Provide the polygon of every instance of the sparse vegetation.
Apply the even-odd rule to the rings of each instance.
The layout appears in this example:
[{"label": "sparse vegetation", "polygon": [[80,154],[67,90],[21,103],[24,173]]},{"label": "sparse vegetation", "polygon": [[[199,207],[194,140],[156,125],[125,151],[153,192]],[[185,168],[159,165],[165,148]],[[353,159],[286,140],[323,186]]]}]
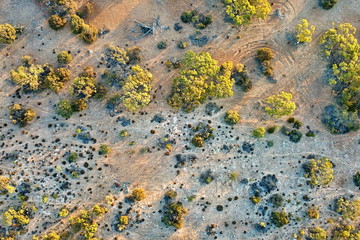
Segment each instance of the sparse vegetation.
[{"label": "sparse vegetation", "polygon": [[168,203],[165,207],[164,216],[162,219],[162,223],[163,221],[165,225],[169,226],[173,226],[178,229],[180,229],[182,226],[184,217],[188,211],[183,207],[181,202],[174,203],[170,202],[172,203]]},{"label": "sparse vegetation", "polygon": [[356,199],[351,199],[351,200],[344,197],[340,197],[336,202],[336,211],[341,214],[343,218],[353,220],[359,217],[360,217],[360,200]]},{"label": "sparse vegetation", "polygon": [[133,190],[131,195],[131,199],[134,201],[138,202],[144,200],[146,197],[145,191],[144,190],[140,188],[137,188]]},{"label": "sparse vegetation", "polygon": [[264,127],[259,127],[253,130],[253,136],[257,138],[262,138],[266,135],[265,134],[266,131]]}]

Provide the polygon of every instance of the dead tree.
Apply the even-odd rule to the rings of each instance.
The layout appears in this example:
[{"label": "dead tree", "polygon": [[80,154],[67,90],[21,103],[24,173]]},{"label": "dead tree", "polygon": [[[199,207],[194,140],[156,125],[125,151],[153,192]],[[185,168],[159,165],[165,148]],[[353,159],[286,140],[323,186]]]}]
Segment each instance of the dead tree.
[{"label": "dead tree", "polygon": [[164,26],[160,24],[160,17],[157,17],[152,23],[142,22],[139,21],[135,19],[132,21],[136,23],[136,25],[135,26],[127,30],[128,35],[130,39],[134,40],[138,40],[148,35],[153,35],[155,36],[157,32],[157,29],[162,30],[168,30],[169,28],[168,26]]}]

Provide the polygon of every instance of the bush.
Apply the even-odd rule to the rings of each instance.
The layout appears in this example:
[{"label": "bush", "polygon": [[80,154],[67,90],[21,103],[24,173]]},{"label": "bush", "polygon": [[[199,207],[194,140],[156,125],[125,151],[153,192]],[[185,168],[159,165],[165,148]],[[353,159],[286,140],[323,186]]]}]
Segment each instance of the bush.
[{"label": "bush", "polygon": [[264,127],[260,127],[253,130],[253,136],[257,138],[262,138],[266,135],[265,134],[266,131]]},{"label": "bush", "polygon": [[111,152],[111,148],[107,145],[102,144],[101,146],[100,144],[99,153],[101,155],[106,155],[110,153]]},{"label": "bush", "polygon": [[183,12],[181,16],[181,20],[185,23],[189,23],[193,22],[193,18],[198,15],[198,12],[195,10],[191,11],[189,11]]},{"label": "bush", "polygon": [[270,203],[271,203],[277,208],[281,207],[283,205],[284,199],[280,194],[276,194],[272,195],[269,199]]},{"label": "bush", "polygon": [[235,0],[224,0],[224,2],[226,6],[226,12],[227,16],[231,18],[235,25],[241,25],[250,23],[253,18],[257,18],[264,19],[269,15],[271,11],[271,7],[270,3],[266,0],[251,1]]},{"label": "bush", "polygon": [[356,173],[353,177],[354,184],[359,187],[360,187],[360,171],[356,172]]},{"label": "bush", "polygon": [[10,112],[10,117],[11,121],[15,124],[19,124],[22,128],[23,127],[25,126],[35,118],[36,114],[32,109],[25,109],[19,104],[15,104],[10,107],[9,106]]},{"label": "bush", "polygon": [[270,115],[275,117],[278,118],[285,115],[290,115],[294,112],[296,108],[296,104],[292,101],[292,94],[290,93],[281,92],[280,94],[271,96],[267,98],[266,103],[265,111]]},{"label": "bush", "polygon": [[200,182],[204,183],[209,184],[215,179],[215,177],[212,172],[211,170],[207,170],[207,171],[201,174],[200,177]]},{"label": "bush", "polygon": [[307,211],[307,213],[306,211],[308,217],[312,219],[318,219],[320,217],[320,213],[318,207],[316,206],[312,207],[310,207]]},{"label": "bush", "polygon": [[273,66],[272,66],[270,61],[266,60],[262,62],[261,63],[261,68],[262,72],[264,75],[269,77],[273,75]]},{"label": "bush", "polygon": [[339,198],[336,202],[336,211],[342,215],[344,217],[342,218],[353,220],[358,217],[360,216],[360,200],[357,199],[349,200],[343,197],[341,198]]},{"label": "bush", "polygon": [[165,225],[169,226],[173,226],[178,229],[180,229],[182,226],[184,217],[188,211],[183,207],[181,202],[176,202],[178,203],[169,203],[165,206],[164,217],[163,216],[162,221]]},{"label": "bush", "polygon": [[14,193],[16,189],[14,186],[13,187],[11,181],[9,177],[5,177],[0,175],[0,194],[2,195],[10,193]]},{"label": "bush", "polygon": [[21,226],[29,224],[30,220],[29,215],[31,211],[26,211],[28,210],[24,208],[20,208],[16,210],[12,207],[8,208],[3,214],[3,222],[5,226]]},{"label": "bush", "polygon": [[170,190],[165,193],[165,198],[169,199],[173,199],[176,198],[177,194],[177,192],[173,190]]},{"label": "bush", "polygon": [[60,217],[64,217],[68,216],[69,212],[68,209],[64,208],[60,210],[58,214],[59,214]]},{"label": "bush", "polygon": [[296,38],[298,42],[303,43],[308,43],[312,41],[312,36],[315,30],[315,26],[311,25],[310,27],[308,22],[306,19],[302,19],[302,23],[301,23],[296,26],[297,34]]},{"label": "bush", "polygon": [[177,48],[184,49],[188,47],[188,42],[186,41],[179,41],[177,46],[179,47]]},{"label": "bush", "polygon": [[79,112],[85,110],[87,108],[87,104],[85,100],[83,99],[77,99],[71,103],[72,108],[75,112]]},{"label": "bush", "polygon": [[233,72],[232,70],[231,78],[233,78],[235,80],[235,84],[241,86],[241,87],[244,92],[248,92],[252,87],[252,82],[246,70],[246,67],[242,64],[238,64],[236,65],[235,66]]},{"label": "bush", "polygon": [[117,226],[118,230],[121,231],[122,231],[128,227],[129,221],[129,217],[127,216],[120,216],[119,219],[119,224]]},{"label": "bush", "polygon": [[70,118],[72,115],[74,111],[71,104],[69,100],[61,100],[57,103],[56,112],[57,114],[64,118]]},{"label": "bush", "polygon": [[145,191],[143,189],[137,188],[133,190],[131,196],[131,198],[132,200],[137,202],[140,201],[144,200],[146,197]]},{"label": "bush", "polygon": [[82,30],[80,36],[83,40],[85,42],[89,44],[90,44],[96,41],[97,39],[98,33],[98,29],[93,26],[86,24],[84,24],[82,28]]},{"label": "bush", "polygon": [[70,25],[71,23],[71,29],[74,34],[80,34],[83,30],[83,28],[85,24],[84,20],[77,15],[73,15],[71,16],[71,20]]},{"label": "bush", "polygon": [[9,44],[14,42],[16,38],[16,30],[12,25],[8,24],[0,24],[0,43],[2,43]]},{"label": "bush", "polygon": [[277,131],[279,128],[278,126],[271,126],[273,127],[269,127],[267,130],[268,133],[271,134]]},{"label": "bush", "polygon": [[320,0],[320,4],[324,9],[328,10],[332,8],[337,2],[337,0]]},{"label": "bush", "polygon": [[357,114],[355,113],[349,112],[341,108],[334,105],[329,105],[324,108],[324,109],[322,121],[329,129],[332,133],[337,134],[344,134],[351,131],[357,131],[360,127],[360,125],[357,119]]},{"label": "bush", "polygon": [[305,176],[310,179],[309,182],[311,186],[315,186],[319,185],[324,186],[330,184],[333,179],[333,164],[326,158],[323,158],[319,159],[311,159],[303,166],[306,173],[307,173]]},{"label": "bush", "polygon": [[204,142],[203,138],[199,136],[196,136],[192,138],[191,143],[196,147],[202,147],[204,146]]},{"label": "bush", "polygon": [[65,25],[67,21],[66,18],[60,17],[59,15],[55,14],[51,16],[48,20],[49,25],[52,29],[57,30],[62,29]]},{"label": "bush", "polygon": [[71,88],[71,92],[78,98],[80,98],[86,100],[92,97],[96,92],[96,84],[94,78],[90,77],[77,77],[73,80],[73,84]]},{"label": "bush", "polygon": [[226,112],[225,117],[225,122],[230,125],[234,125],[238,123],[240,120],[240,114],[238,112],[231,110],[230,110]]},{"label": "bush", "polygon": [[267,47],[263,47],[265,48],[260,48],[257,52],[257,58],[260,62],[269,61],[274,58],[274,55],[271,49]]},{"label": "bush", "polygon": [[69,153],[67,159],[69,162],[75,162],[78,158],[78,154],[74,152],[75,153]]},{"label": "bush", "polygon": [[271,220],[274,225],[278,227],[282,227],[288,224],[289,222],[288,216],[286,212],[282,211],[278,211],[280,212],[272,212],[271,215]]},{"label": "bush", "polygon": [[159,50],[160,49],[166,49],[167,47],[167,43],[164,41],[160,41],[162,42],[159,42],[157,46]]},{"label": "bush", "polygon": [[326,240],[327,238],[327,236],[326,231],[319,227],[312,227],[308,229],[308,236],[307,236],[309,240]]},{"label": "bush", "polygon": [[73,58],[69,51],[64,51],[60,52],[57,56],[57,59],[59,63],[66,64],[70,63]]}]

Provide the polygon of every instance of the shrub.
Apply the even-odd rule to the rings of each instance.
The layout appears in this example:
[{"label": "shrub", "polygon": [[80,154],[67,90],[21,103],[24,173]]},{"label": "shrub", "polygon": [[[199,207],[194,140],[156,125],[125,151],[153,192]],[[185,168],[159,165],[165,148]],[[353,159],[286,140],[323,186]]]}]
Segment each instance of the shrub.
[{"label": "shrub", "polygon": [[159,50],[160,49],[166,49],[167,47],[167,43],[164,41],[160,41],[162,42],[159,42],[157,46]]},{"label": "shrub", "polygon": [[178,229],[180,229],[182,226],[184,217],[188,211],[183,207],[181,202],[176,202],[178,203],[168,203],[165,207],[164,216],[162,219],[162,223],[163,221],[165,225],[169,226],[173,226]]},{"label": "shrub", "polygon": [[229,178],[232,182],[233,181],[237,180],[239,175],[238,172],[232,172],[229,174]]},{"label": "shrub", "polygon": [[128,227],[129,221],[129,217],[127,216],[120,216],[119,219],[119,224],[117,226],[118,230],[121,231],[122,231]]},{"label": "shrub", "polygon": [[188,42],[186,41],[179,41],[177,46],[179,47],[177,48],[184,49],[188,47]]},{"label": "shrub", "polygon": [[62,29],[65,25],[67,21],[66,18],[60,17],[59,15],[55,14],[51,16],[48,20],[49,25],[52,29],[57,30]]},{"label": "shrub", "polygon": [[272,66],[270,61],[266,60],[262,62],[261,63],[261,68],[262,72],[264,75],[269,77],[273,75],[273,66]]},{"label": "shrub", "polygon": [[343,197],[341,198],[339,198],[336,202],[336,211],[342,215],[344,217],[342,218],[353,220],[358,217],[360,216],[360,200],[357,199],[349,200]]},{"label": "shrub", "polygon": [[14,193],[16,189],[12,184],[9,177],[1,176],[0,174],[0,194]]},{"label": "shrub", "polygon": [[26,210],[28,209],[20,208],[16,210],[12,207],[8,208],[3,214],[3,221],[4,225],[9,226],[13,226],[20,225],[20,226],[29,224],[30,220],[29,215],[27,214],[31,213]]},{"label": "shrub", "polygon": [[204,183],[209,184],[215,179],[215,177],[212,172],[211,170],[208,170],[206,171],[200,175],[200,182]]},{"label": "shrub", "polygon": [[176,198],[177,194],[177,192],[173,190],[170,190],[165,193],[165,197],[168,199],[172,199]]},{"label": "shrub", "polygon": [[199,136],[196,136],[192,138],[191,143],[196,147],[202,147],[204,146],[204,142],[203,138]]},{"label": "shrub", "polygon": [[8,24],[0,24],[0,43],[2,43],[9,44],[14,42],[16,38],[16,30],[12,25]]},{"label": "shrub", "polygon": [[319,227],[312,227],[308,229],[308,236],[307,236],[309,240],[326,240],[327,236],[326,231]]},{"label": "shrub", "polygon": [[270,14],[271,10],[271,6],[267,0],[250,1],[246,0],[247,1],[239,0],[224,0],[224,2],[226,6],[226,14],[231,18],[235,25],[241,25],[250,23],[253,18],[257,18],[264,19]]},{"label": "shrub", "polygon": [[69,100],[61,100],[57,103],[56,112],[57,114],[64,118],[70,118],[72,115],[74,111],[71,104]]},{"label": "shrub", "polygon": [[22,128],[23,127],[25,126],[35,118],[36,114],[32,109],[25,109],[19,104],[15,104],[9,107],[10,111],[10,117],[11,121],[15,124],[19,124]]},{"label": "shrub", "polygon": [[129,58],[126,50],[117,46],[110,44],[108,44],[105,51],[103,58],[106,64],[107,64],[110,66],[115,66],[119,65],[121,66],[125,66],[129,60]]},{"label": "shrub", "polygon": [[110,153],[111,152],[111,148],[109,146],[102,144],[101,146],[100,144],[99,153],[99,154],[104,155],[106,155]]},{"label": "shrub", "polygon": [[260,62],[269,61],[274,58],[274,55],[271,49],[267,47],[263,47],[265,48],[260,48],[257,52],[257,58]]},{"label": "shrub", "polygon": [[307,213],[306,211],[308,217],[312,219],[318,219],[320,217],[320,213],[318,207],[316,206],[312,207],[310,207],[307,211]]},{"label": "shrub", "polygon": [[248,92],[252,87],[252,82],[246,70],[246,67],[242,64],[236,64],[233,71],[232,70],[231,79],[232,77],[235,81],[235,84],[241,86],[241,87],[244,92]]},{"label": "shrub", "polygon": [[320,4],[324,9],[328,10],[332,8],[337,2],[337,0],[320,0]]},{"label": "shrub", "polygon": [[80,34],[83,30],[83,28],[85,24],[84,20],[77,15],[73,15],[71,16],[71,20],[70,25],[71,23],[71,29],[74,34]]},{"label": "shrub", "polygon": [[134,47],[127,49],[127,53],[126,51],[128,58],[129,58],[127,63],[128,65],[132,65],[139,64],[142,58],[140,54],[141,51],[139,47]]},{"label": "shrub", "polygon": [[198,15],[198,12],[195,10],[191,11],[189,11],[183,12],[181,16],[181,20],[185,23],[189,23],[193,22],[193,18]]},{"label": "shrub", "polygon": [[[61,238],[61,236],[55,232],[51,232],[47,234],[48,235],[43,236],[42,240],[60,240]],[[35,240],[34,237],[33,240]]]},{"label": "shrub", "polygon": [[144,190],[140,188],[137,188],[133,190],[131,196],[131,198],[132,200],[137,202],[140,201],[144,200],[146,197],[145,191]]},{"label": "shrub", "polygon": [[288,216],[286,212],[282,211],[278,211],[280,212],[272,212],[271,215],[271,220],[274,225],[278,227],[282,227],[288,224],[289,222]]},{"label": "shrub", "polygon": [[257,196],[254,196],[249,199],[251,200],[253,204],[257,204],[261,202],[261,198]]},{"label": "shrub", "polygon": [[356,174],[354,174],[353,179],[355,185],[360,187],[360,171],[356,172]]},{"label": "shrub", "polygon": [[96,41],[97,39],[98,33],[98,29],[93,26],[86,24],[84,24],[82,28],[82,30],[80,36],[83,40],[85,42],[89,44],[90,44]]},{"label": "shrub", "polygon": [[280,94],[271,96],[267,98],[266,103],[265,111],[270,115],[275,117],[278,118],[285,115],[291,115],[294,111],[296,109],[296,105],[295,104],[292,100],[292,94],[290,93],[281,92]]},{"label": "shrub", "polygon": [[196,134],[195,135],[192,139],[191,142],[194,146],[199,147],[203,147],[204,145],[204,141],[208,140],[214,137],[214,133],[213,135],[214,129],[208,124],[206,125],[202,123],[199,123],[195,128],[194,126],[193,130]]},{"label": "shrub", "polygon": [[108,212],[108,209],[104,207],[100,207],[99,205],[94,205],[92,209],[92,211],[96,216],[100,216]]},{"label": "shrub", "polygon": [[260,127],[253,130],[253,136],[257,138],[262,138],[266,135],[265,134],[266,131],[264,127]]},{"label": "shrub", "polygon": [[57,59],[59,63],[66,64],[70,63],[73,58],[69,51],[64,51],[60,52],[57,56]]},{"label": "shrub", "polygon": [[349,112],[341,108],[334,105],[329,105],[324,108],[322,121],[329,129],[332,133],[337,134],[343,134],[352,131],[357,131],[360,127],[360,125],[357,119],[357,114],[355,113]]},{"label": "shrub", "polygon": [[302,19],[302,22],[296,26],[297,34],[296,38],[298,42],[303,43],[308,43],[312,41],[312,36],[315,30],[315,26],[311,25],[310,27],[308,22],[306,19]]},{"label": "shrub", "polygon": [[72,94],[74,94],[77,98],[81,98],[85,100],[86,100],[93,96],[96,92],[96,84],[94,78],[90,77],[77,77],[73,80],[73,84],[71,90]]},{"label": "shrub", "polygon": [[234,125],[238,123],[240,120],[240,114],[237,112],[233,110],[230,110],[226,112],[225,117],[225,122],[230,125]]},{"label": "shrub", "polygon": [[87,108],[87,104],[85,100],[83,99],[77,99],[71,103],[72,110],[73,109],[75,112],[79,112],[86,109]]},{"label": "shrub", "polygon": [[68,216],[69,212],[68,209],[64,208],[59,211],[59,215],[60,217],[64,217]]},{"label": "shrub", "polygon": [[75,162],[78,158],[78,154],[74,152],[75,153],[69,153],[67,159],[69,162]]},{"label": "shrub", "polygon": [[333,168],[333,164],[326,158],[323,158],[319,159],[311,159],[303,166],[306,173],[307,173],[305,176],[310,179],[309,182],[311,186],[315,186],[320,185],[324,186],[330,184],[330,183],[333,179],[333,172],[334,172]]},{"label": "shrub", "polygon": [[270,203],[271,203],[277,208],[281,207],[284,201],[284,198],[279,194],[276,194],[272,195],[269,199]]},{"label": "shrub", "polygon": [[271,134],[277,131],[279,128],[278,126],[271,126],[273,127],[269,127],[267,130],[268,133]]}]

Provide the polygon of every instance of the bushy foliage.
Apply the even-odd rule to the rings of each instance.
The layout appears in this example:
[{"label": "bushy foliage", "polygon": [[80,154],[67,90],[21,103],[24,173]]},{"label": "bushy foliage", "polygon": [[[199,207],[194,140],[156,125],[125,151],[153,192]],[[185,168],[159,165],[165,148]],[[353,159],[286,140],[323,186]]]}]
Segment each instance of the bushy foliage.
[{"label": "bushy foliage", "polygon": [[61,236],[55,232],[51,232],[49,233],[42,238],[42,240],[60,240],[61,238]]},{"label": "bushy foliage", "polygon": [[359,187],[360,187],[360,171],[357,171],[355,175],[354,173],[353,180],[355,185]]},{"label": "bushy foliage", "polygon": [[291,115],[296,108],[296,104],[292,101],[292,94],[290,93],[281,92],[280,94],[271,96],[267,98],[265,110],[268,114],[277,118],[279,118],[282,116],[287,115]]},{"label": "bushy foliage", "polygon": [[0,43],[2,43],[9,44],[14,42],[16,38],[16,30],[12,25],[5,23],[7,24],[0,24]]},{"label": "bushy foliage", "polygon": [[157,44],[158,49],[166,49],[167,47],[167,43],[164,41],[162,41]]},{"label": "bushy foliage", "polygon": [[138,202],[144,200],[146,198],[146,194],[144,190],[140,188],[137,188],[133,190],[131,195],[131,199],[134,201]]},{"label": "bushy foliage", "polygon": [[85,21],[77,15],[73,15],[72,14],[70,23],[71,25],[71,29],[74,34],[80,34],[82,32],[83,28],[84,24],[85,26]]},{"label": "bushy foliage", "polygon": [[66,64],[70,63],[71,62],[73,58],[71,54],[70,55],[69,51],[64,51],[60,52],[57,56],[57,59],[59,63]]},{"label": "bushy foliage", "polygon": [[192,144],[196,147],[203,147],[205,142],[206,141],[210,139],[214,138],[214,128],[213,128],[208,124],[206,125],[202,123],[199,123],[197,126],[192,129],[195,134],[191,141]]},{"label": "bushy foliage", "polygon": [[57,30],[62,29],[65,25],[67,21],[66,18],[62,17],[58,16],[60,15],[55,14],[51,16],[48,20],[49,25],[52,29]]},{"label": "bushy foliage", "polygon": [[274,225],[278,227],[282,227],[289,223],[289,221],[287,213],[283,211],[279,211],[277,212],[272,212],[271,215],[271,220]]},{"label": "bushy foliage", "polygon": [[92,97],[96,92],[96,83],[94,78],[92,77],[79,76],[74,79],[73,82],[71,90],[71,93],[78,98],[80,98],[86,100]]},{"label": "bushy foliage", "polygon": [[232,110],[228,110],[230,111],[227,111],[224,118],[225,118],[225,122],[230,125],[234,125],[238,123],[240,120],[240,114],[236,111]]},{"label": "bushy foliage", "polygon": [[226,13],[233,21],[235,25],[241,25],[250,23],[254,18],[257,18],[264,19],[269,15],[271,11],[271,7],[269,2],[266,0],[223,0],[226,5]]},{"label": "bushy foliage", "polygon": [[281,207],[283,205],[284,199],[280,194],[276,194],[272,195],[269,199],[270,203],[271,203],[277,208]]},{"label": "bushy foliage", "polygon": [[336,202],[336,211],[341,214],[343,218],[353,220],[359,217],[360,217],[360,200],[356,199],[354,199],[350,200],[343,197],[341,198],[339,198]]},{"label": "bushy foliage", "polygon": [[71,104],[71,106],[73,110],[73,111],[78,112],[79,112],[86,109],[87,108],[87,104],[85,100],[80,98],[81,99],[78,99],[74,100]]},{"label": "bushy foliage", "polygon": [[298,42],[303,43],[308,43],[312,41],[312,36],[315,31],[316,27],[312,25],[310,27],[307,19],[302,19],[302,22],[296,26],[297,34],[296,38]]},{"label": "bushy foliage", "polygon": [[69,100],[61,100],[57,103],[56,112],[56,113],[62,117],[66,118],[70,118],[72,115],[74,111],[71,104]]},{"label": "bushy foliage", "polygon": [[125,49],[119,47],[112,44],[108,44],[105,51],[103,58],[105,62],[108,66],[116,66],[118,65],[123,66],[127,64],[129,60],[129,58]]},{"label": "bushy foliage", "polygon": [[0,194],[14,193],[15,189],[16,189],[11,182],[10,178],[9,177],[1,176],[0,174]]},{"label": "bushy foliage", "polygon": [[303,166],[305,171],[308,174],[304,175],[309,179],[309,184],[312,186],[319,186],[317,185],[325,186],[330,184],[334,177],[333,176],[334,171],[333,168],[333,164],[326,158],[322,158],[320,159],[311,159]]},{"label": "bushy foliage", "polygon": [[332,8],[337,2],[337,0],[320,0],[320,4],[324,9],[328,10]]},{"label": "bushy foliage", "polygon": [[152,75],[149,71],[143,70],[140,66],[136,65],[131,67],[131,71],[126,79],[121,91],[121,97],[124,105],[126,109],[132,112],[135,112],[143,108],[149,104],[151,100],[151,94],[150,96],[151,88],[151,83],[153,79]]},{"label": "bushy foliage", "polygon": [[258,49],[257,54],[257,59],[261,62],[265,61],[269,61],[273,59],[274,57],[274,55],[271,49],[267,47],[263,47],[263,48]]},{"label": "bushy foliage", "polygon": [[310,240],[326,240],[327,236],[326,231],[323,229],[319,227],[312,227],[308,229],[308,233],[307,238]]},{"label": "bushy foliage", "polygon": [[90,44],[96,41],[97,39],[98,33],[98,29],[91,25],[85,24],[84,24],[81,31],[80,36],[83,40],[85,42],[89,44]]},{"label": "bushy foliage", "polygon": [[169,202],[165,207],[164,217],[162,218],[162,222],[163,222],[168,226],[173,226],[178,229],[180,229],[182,226],[184,217],[188,211],[183,207],[181,202],[173,203]]},{"label": "bushy foliage", "polygon": [[186,41],[179,41],[177,45],[179,47],[177,48],[184,49],[188,47],[188,42]]},{"label": "bushy foliage", "polygon": [[69,215],[69,210],[65,208],[64,208],[60,210],[58,214],[59,214],[60,217],[65,217]]},{"label": "bushy foliage", "polygon": [[3,214],[3,222],[5,226],[7,226],[20,225],[20,226],[29,224],[30,220],[30,219],[25,208],[20,208],[16,210],[12,207],[8,208]]},{"label": "bushy foliage", "polygon": [[10,113],[10,117],[11,121],[15,124],[19,124],[22,128],[23,127],[25,126],[35,118],[36,114],[32,109],[25,109],[19,104],[15,104],[9,107]]},{"label": "bushy foliage", "polygon": [[111,152],[111,148],[107,145],[104,144],[100,145],[99,150],[99,154],[104,155],[106,155],[110,153]]},{"label": "bushy foliage", "polygon": [[257,138],[262,138],[266,135],[265,134],[266,131],[264,127],[260,127],[253,130],[253,136]]},{"label": "bushy foliage", "polygon": [[318,219],[320,217],[320,213],[318,208],[317,206],[313,206],[313,207],[308,208],[306,214],[307,212],[307,216],[312,219]]},{"label": "bushy foliage", "polygon": [[129,217],[127,216],[119,216],[119,224],[117,226],[118,230],[121,231],[122,231],[128,227],[129,221]]},{"label": "bushy foliage", "polygon": [[96,214],[99,213],[99,212],[95,211],[91,211],[81,210],[79,215],[76,217],[71,217],[69,220],[72,228],[77,232],[81,229],[81,235],[86,239],[93,239],[94,236],[98,229],[98,225],[95,221],[95,218],[108,211],[106,209],[100,210],[100,214]]},{"label": "bushy foliage", "polygon": [[333,240],[355,240],[360,239],[360,232],[359,228],[349,224],[337,224],[333,230],[331,238]]},{"label": "bushy foliage", "polygon": [[194,10],[192,11],[187,11],[183,13],[182,12],[181,19],[184,23],[193,23],[196,28],[200,29],[204,29],[213,22],[213,17],[210,15],[199,14],[198,11]]},{"label": "bushy foliage", "polygon": [[191,112],[192,111],[201,104],[205,102],[208,97],[221,98],[229,97],[233,95],[233,87],[234,81],[231,77],[231,72],[233,68],[232,62],[226,62],[219,67],[216,60],[213,60],[210,54],[205,52],[197,54],[189,50],[185,55],[182,67],[180,71],[180,76],[175,78],[173,83],[172,92],[168,99],[168,103],[173,107],[177,109],[182,109],[187,112]]},{"label": "bushy foliage", "polygon": [[231,77],[232,78],[235,80],[235,84],[240,86],[244,92],[248,92],[252,87],[252,82],[246,70],[246,67],[242,64],[236,64],[232,72]]},{"label": "bushy foliage", "polygon": [[350,112],[335,105],[329,105],[324,108],[324,109],[322,117],[322,121],[329,129],[332,133],[337,134],[343,134],[352,131],[357,131],[360,127],[357,114],[352,112]]}]

